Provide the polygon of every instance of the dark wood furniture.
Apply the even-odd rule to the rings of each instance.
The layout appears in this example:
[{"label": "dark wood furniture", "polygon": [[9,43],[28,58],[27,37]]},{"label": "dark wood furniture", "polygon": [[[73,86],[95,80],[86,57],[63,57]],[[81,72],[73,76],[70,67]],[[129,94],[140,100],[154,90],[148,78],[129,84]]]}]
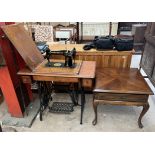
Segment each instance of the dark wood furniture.
[{"label": "dark wood furniture", "polygon": [[94,97],[93,106],[95,114],[95,117],[93,121],[93,125],[96,125],[97,121],[97,108],[98,104],[102,103],[103,104],[119,105],[130,106],[143,106],[143,109],[138,119],[138,124],[141,129],[143,126],[141,122],[142,117],[144,116],[147,111],[148,111],[149,107],[148,99],[149,95],[153,95],[153,93],[144,79],[141,74],[139,70],[135,68],[130,69],[126,69],[106,68],[102,68],[97,70],[96,77],[96,84],[94,90],[93,89]]}]

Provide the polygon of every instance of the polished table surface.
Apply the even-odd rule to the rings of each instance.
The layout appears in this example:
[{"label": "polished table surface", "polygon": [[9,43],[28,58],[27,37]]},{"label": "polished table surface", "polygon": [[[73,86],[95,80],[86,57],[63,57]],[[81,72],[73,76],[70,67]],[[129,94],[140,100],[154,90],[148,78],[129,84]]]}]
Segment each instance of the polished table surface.
[{"label": "polished table surface", "polygon": [[97,121],[97,108],[98,104],[108,104],[113,105],[134,106],[143,106],[143,108],[138,119],[138,124],[141,129],[143,126],[142,121],[141,123],[142,118],[145,114],[148,111],[149,107],[148,99],[149,95],[153,95],[152,91],[138,69],[136,68],[126,69],[106,68],[101,68],[97,70],[96,79],[96,83],[95,87],[93,91],[94,95],[93,107],[94,109],[95,117],[93,121],[93,125],[96,125]]},{"label": "polished table surface", "polygon": [[19,71],[18,74],[19,75],[26,75],[37,76],[52,77],[59,77],[74,78],[84,78],[82,79],[89,78],[95,78],[96,62],[94,61],[83,61],[81,66],[79,74],[73,75],[64,74],[48,73],[44,74],[46,73],[38,73],[34,71],[36,70],[32,71],[28,68],[25,68]]},{"label": "polished table surface", "polygon": [[[120,52],[116,50],[97,50],[93,48],[93,49],[89,50],[85,50],[84,51],[83,46],[87,44],[53,44],[49,42],[46,43],[48,44],[50,49],[53,50],[67,50],[65,49],[70,50],[72,50],[70,49],[76,48],[77,52],[95,52],[99,53],[102,52],[106,52],[104,53],[108,52],[117,54],[118,53],[119,55]],[[132,53],[130,52],[134,53],[134,49],[130,51],[121,51],[121,53],[125,52],[126,53],[130,53],[128,52]]]},{"label": "polished table surface", "polygon": [[103,92],[120,93],[124,93],[141,94],[148,94],[152,95],[153,94],[152,91],[144,79],[140,72],[137,68],[123,69],[109,68],[105,68],[103,69],[98,69],[96,77],[96,83],[95,87],[94,92]]}]

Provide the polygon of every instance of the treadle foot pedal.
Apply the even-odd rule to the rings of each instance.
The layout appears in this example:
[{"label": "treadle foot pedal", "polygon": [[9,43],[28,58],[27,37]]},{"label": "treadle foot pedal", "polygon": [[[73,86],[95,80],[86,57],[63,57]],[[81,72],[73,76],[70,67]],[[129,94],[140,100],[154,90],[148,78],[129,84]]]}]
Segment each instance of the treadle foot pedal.
[{"label": "treadle foot pedal", "polygon": [[53,102],[52,106],[49,108],[49,112],[56,113],[63,113],[67,114],[74,111],[73,106],[75,105],[73,103],[61,102]]}]

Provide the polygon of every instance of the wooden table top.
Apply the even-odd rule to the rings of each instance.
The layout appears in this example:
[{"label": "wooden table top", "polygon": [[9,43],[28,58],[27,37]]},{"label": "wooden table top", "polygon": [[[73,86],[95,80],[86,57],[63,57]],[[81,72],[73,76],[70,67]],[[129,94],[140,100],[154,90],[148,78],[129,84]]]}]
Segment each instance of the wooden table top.
[{"label": "wooden table top", "polygon": [[97,52],[98,53],[103,52],[101,53],[105,52],[106,54],[106,52],[111,53],[116,53],[114,54],[119,53],[132,53],[130,52],[134,53],[134,50],[130,51],[122,51],[120,52],[116,50],[98,50],[94,49],[88,50],[84,50],[83,47],[85,44],[51,44],[50,42],[46,43],[48,44],[50,49],[55,51],[56,50],[66,50],[66,49],[70,50],[74,48],[75,47],[78,53],[79,52],[88,52],[86,53],[93,52]]},{"label": "wooden table top", "polygon": [[153,95],[153,93],[152,91],[142,76],[140,72],[137,68],[124,69],[108,68],[101,68],[103,69],[98,69],[96,72],[96,85],[94,91],[94,92],[119,93],[123,93],[140,94],[146,94]]},{"label": "wooden table top", "polygon": [[19,71],[18,74],[18,75],[27,76],[25,75],[33,76],[37,75],[41,76],[56,77],[63,77],[67,78],[65,77],[74,78],[89,78],[87,79],[95,78],[96,64],[96,62],[94,61],[82,61],[81,67],[79,73],[80,74],[74,75],[64,74],[48,73],[38,73],[34,71],[36,70],[32,71],[28,68],[25,68]]},{"label": "wooden table top", "polygon": [[[82,60],[77,60],[75,61],[76,65],[74,68],[66,67],[50,67],[46,66],[48,63],[49,62],[45,59],[42,63],[37,66],[34,71],[36,73],[49,74],[53,73],[54,74],[60,74],[64,75],[62,74],[69,75],[75,75],[79,74],[82,63]],[[53,59],[50,61],[59,65],[60,63],[64,63],[64,60],[58,60],[60,59],[56,60]]]}]

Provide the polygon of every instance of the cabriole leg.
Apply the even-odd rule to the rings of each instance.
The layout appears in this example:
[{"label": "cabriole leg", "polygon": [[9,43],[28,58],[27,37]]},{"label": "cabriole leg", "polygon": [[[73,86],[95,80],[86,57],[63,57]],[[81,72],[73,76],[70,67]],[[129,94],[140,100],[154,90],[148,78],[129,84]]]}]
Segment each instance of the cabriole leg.
[{"label": "cabriole leg", "polygon": [[148,110],[150,106],[149,106],[148,102],[146,105],[144,105],[141,113],[138,119],[138,122],[139,128],[143,128],[143,126],[142,121],[141,123],[142,118]]},{"label": "cabriole leg", "polygon": [[94,101],[93,102],[93,106],[95,117],[92,123],[94,125],[98,124],[97,123],[97,109],[98,103]]}]

